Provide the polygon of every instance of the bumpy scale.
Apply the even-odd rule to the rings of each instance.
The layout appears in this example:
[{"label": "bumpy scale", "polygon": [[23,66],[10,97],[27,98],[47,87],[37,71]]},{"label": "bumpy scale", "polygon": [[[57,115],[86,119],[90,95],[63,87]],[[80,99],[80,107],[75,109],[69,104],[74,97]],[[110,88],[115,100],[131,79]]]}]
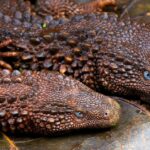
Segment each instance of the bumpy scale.
[{"label": "bumpy scale", "polygon": [[92,90],[84,85],[80,82],[73,79],[57,73],[35,72],[25,71],[21,75],[18,71],[14,71],[11,74],[4,70],[0,72],[0,128],[5,132],[33,133],[45,135],[51,135],[55,133],[58,133],[62,134],[69,131],[85,128],[104,128],[111,127],[117,124],[120,117],[120,107],[118,103],[114,100],[106,96],[97,93]]},{"label": "bumpy scale", "polygon": [[[62,18],[69,18],[77,14],[82,14],[95,12],[97,13],[102,10],[101,9],[107,5],[114,5],[116,4],[116,0],[96,0],[89,3],[79,4],[78,5],[75,1],[65,0],[47,0],[43,1],[43,0],[32,1],[32,3],[36,3],[36,5],[32,6],[30,2],[31,1],[17,0],[1,0],[0,3],[0,9],[1,7],[0,14],[0,18],[4,23],[4,25],[9,24],[9,23],[14,25],[14,27],[20,25],[24,28],[28,27],[29,29],[33,24],[33,26],[44,27],[46,26],[46,23],[50,23],[54,25],[57,25],[59,21],[63,21]],[[12,49],[8,51],[7,52],[5,48],[4,52],[0,52],[0,57],[4,59],[0,59],[0,66],[7,69],[12,70],[12,66],[6,61],[9,60],[10,62],[15,59],[13,58],[19,56],[20,53],[15,51]],[[4,47],[8,46],[12,43],[12,39],[8,38],[4,39],[6,38],[2,39],[0,43],[0,47],[1,49]],[[36,16],[36,12],[40,15],[41,16]],[[58,18],[55,21],[54,18]],[[44,17],[45,15],[45,19],[43,19]],[[22,29],[21,32],[23,31]]]},{"label": "bumpy scale", "polygon": [[[0,20],[0,32],[1,50],[4,52],[0,54],[3,58],[9,56],[14,56],[11,54],[6,52],[10,52],[12,51],[19,54],[15,56],[15,60],[11,61],[7,60],[13,69],[23,69],[38,70],[40,71],[45,69],[53,71],[58,71],[64,75],[71,76],[75,79],[81,81],[88,86],[98,91],[105,90],[117,95],[126,96],[133,96],[149,102],[150,90],[150,67],[149,63],[150,49],[150,29],[149,25],[141,24],[137,22],[132,22],[129,20],[119,19],[116,15],[109,13],[83,15],[76,16],[69,20],[62,19],[56,20],[51,16],[47,16],[43,18],[39,16],[33,11],[35,8],[27,10],[24,14],[22,11],[12,13],[8,16],[5,9],[1,9]],[[25,90],[20,92],[17,98],[16,97],[12,98],[8,93],[12,91],[8,88],[14,85],[11,81],[11,84],[5,84],[4,88],[7,94],[2,96],[2,104],[1,106],[5,104],[1,113],[4,118],[4,124],[3,125],[6,130],[11,128],[11,122],[12,124],[12,129],[18,127],[13,124],[17,122],[15,119],[8,122],[5,120],[12,115],[4,115],[8,112],[3,112],[4,108],[8,108],[10,113],[10,108],[18,108],[19,112],[22,107],[20,99],[26,104],[27,101],[29,105],[24,106],[28,109],[27,113],[31,113],[32,125],[36,119],[34,112],[38,114],[38,110],[42,108],[47,111],[45,107],[49,104],[47,99],[47,102],[42,101],[37,103],[36,98],[35,92],[33,87],[39,88],[41,86],[30,86],[25,83]],[[21,89],[24,84],[20,84],[14,87],[15,93],[19,92],[17,89]],[[37,124],[42,122],[41,126],[44,126],[44,131],[47,124],[40,121],[41,115],[35,126],[35,128]],[[56,130],[61,132],[61,128],[58,128],[60,121],[57,125],[53,124]],[[47,84],[41,85],[43,91],[48,86]],[[39,133],[43,132],[38,125],[37,132]],[[91,111],[93,111],[97,108],[94,106],[90,106]],[[34,131],[29,122],[30,132]],[[85,116],[81,113],[76,113],[77,116]],[[13,101],[12,104],[8,105],[8,100]],[[24,127],[23,131],[27,130],[29,131],[28,127]],[[113,116],[113,120],[117,116],[118,112]],[[37,82],[41,82],[41,78],[38,78]],[[56,122],[54,118],[52,118],[51,122]],[[38,109],[33,109],[33,104]],[[15,6],[18,8],[19,1]],[[43,94],[44,98],[49,96]],[[15,103],[18,98],[20,102]],[[15,9],[10,9],[9,13]],[[30,99],[31,94],[31,102],[26,99]],[[41,107],[40,103],[45,103]],[[109,106],[107,110],[112,110]],[[90,103],[86,98],[87,104]],[[73,128],[71,124],[69,129]],[[8,82],[12,80],[8,78]],[[66,84],[64,88],[68,88]],[[33,99],[35,103],[31,103]],[[53,127],[49,126],[51,130]],[[46,91],[45,94],[49,94]],[[14,104],[14,107],[10,107]],[[80,126],[81,128],[86,126]],[[104,126],[107,127],[106,123]],[[91,102],[95,104],[94,101]]]},{"label": "bumpy scale", "polygon": [[76,15],[80,15],[92,13],[100,13],[105,6],[110,5],[116,5],[116,0],[94,0],[90,2],[84,3],[78,3],[73,0],[45,0],[43,3],[43,0],[37,0],[36,10],[38,14],[42,16],[46,16],[51,15],[55,17],[53,18],[69,18]]},{"label": "bumpy scale", "polygon": [[11,23],[6,26],[4,18],[1,22],[0,37],[1,40],[8,38],[12,39],[13,43],[9,46],[8,46],[3,49],[14,50],[22,53],[15,61],[10,61],[12,68],[17,69],[22,69],[41,70],[45,69],[50,70],[57,71],[68,76],[71,76],[97,91],[106,90],[114,94],[124,96],[132,96],[135,98],[139,98],[149,103],[150,89],[150,80],[149,76],[150,72],[149,58],[150,54],[149,50],[150,44],[150,30],[149,25],[142,24],[132,21],[119,19],[116,15],[109,13],[103,13],[101,14],[76,16],[66,22],[50,21],[43,29],[39,23],[40,21],[33,23],[33,19],[30,19],[29,27],[24,27],[22,24],[14,27],[15,26]]}]

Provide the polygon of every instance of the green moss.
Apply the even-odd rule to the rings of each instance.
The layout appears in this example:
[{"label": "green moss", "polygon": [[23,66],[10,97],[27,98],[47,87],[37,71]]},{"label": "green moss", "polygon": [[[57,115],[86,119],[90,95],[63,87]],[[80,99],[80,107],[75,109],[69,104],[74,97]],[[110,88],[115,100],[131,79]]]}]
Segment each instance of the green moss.
[{"label": "green moss", "polygon": [[45,23],[42,24],[42,29],[43,29],[47,28],[47,24]]}]

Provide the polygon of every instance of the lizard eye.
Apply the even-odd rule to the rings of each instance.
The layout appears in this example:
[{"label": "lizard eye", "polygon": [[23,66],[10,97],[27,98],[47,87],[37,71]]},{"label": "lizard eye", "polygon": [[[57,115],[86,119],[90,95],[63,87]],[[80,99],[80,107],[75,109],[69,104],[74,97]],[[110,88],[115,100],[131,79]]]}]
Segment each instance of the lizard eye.
[{"label": "lizard eye", "polygon": [[145,80],[150,80],[150,72],[146,71],[145,70],[144,75]]},{"label": "lizard eye", "polygon": [[79,118],[83,118],[84,116],[85,115],[81,112],[75,112],[76,117]]}]

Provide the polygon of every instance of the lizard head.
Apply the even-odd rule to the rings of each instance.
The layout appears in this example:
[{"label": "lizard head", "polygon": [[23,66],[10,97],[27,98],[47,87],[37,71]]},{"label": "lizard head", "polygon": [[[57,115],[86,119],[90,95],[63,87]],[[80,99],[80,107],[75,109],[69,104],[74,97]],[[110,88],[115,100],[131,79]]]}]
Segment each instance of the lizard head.
[{"label": "lizard head", "polygon": [[131,45],[127,44],[114,46],[113,44],[109,44],[111,45],[107,45],[107,50],[101,51],[98,57],[98,77],[100,76],[99,80],[99,84],[106,89],[110,91],[114,94],[126,96],[130,96],[134,98],[139,98],[144,101],[149,102],[150,102],[150,65],[146,54],[144,50],[140,50],[138,46]]},{"label": "lizard head", "polygon": [[113,99],[103,95],[94,92],[90,93],[92,92],[89,93],[85,91],[80,91],[79,93],[71,98],[68,99],[68,103],[71,107],[72,103],[76,102],[76,105],[74,105],[71,117],[72,121],[71,120],[72,126],[72,128],[76,129],[77,128],[109,128],[114,126],[118,123],[120,116],[120,107],[118,103],[114,100]]},{"label": "lizard head", "polygon": [[[50,114],[52,114],[49,112],[56,112],[52,115],[48,116],[47,120],[54,121],[50,124],[46,124],[51,126],[52,133],[53,132],[58,132],[62,131],[61,133],[68,131],[79,129],[88,128],[109,128],[116,125],[118,123],[120,116],[120,107],[118,103],[113,99],[111,98],[95,92],[80,82],[75,80],[68,77],[65,77],[61,75],[56,75],[52,77],[51,83],[53,83],[53,89],[48,88],[51,93],[50,95],[54,95],[53,102],[51,100],[47,100],[47,103],[48,104],[44,105],[44,110],[41,106],[40,110],[42,113],[42,109]],[[48,101],[51,101],[50,104]],[[51,97],[50,99],[52,99],[52,96]]]},{"label": "lizard head", "polygon": [[[24,132],[24,131],[33,133],[50,135],[54,133],[64,133],[65,131],[69,131],[84,128],[106,128],[114,126],[118,123],[120,116],[120,107],[118,103],[113,99],[95,92],[80,82],[68,77],[62,75],[57,73],[49,73],[35,72],[31,73],[30,71],[19,74],[15,72],[11,74],[5,75],[4,72],[0,73],[1,80],[0,85],[0,116],[6,124],[10,124],[9,123],[9,120],[15,120],[12,123],[13,127],[18,126],[16,130],[20,132]],[[10,112],[11,115],[9,119],[7,117]],[[8,110],[5,109],[7,104]]]}]

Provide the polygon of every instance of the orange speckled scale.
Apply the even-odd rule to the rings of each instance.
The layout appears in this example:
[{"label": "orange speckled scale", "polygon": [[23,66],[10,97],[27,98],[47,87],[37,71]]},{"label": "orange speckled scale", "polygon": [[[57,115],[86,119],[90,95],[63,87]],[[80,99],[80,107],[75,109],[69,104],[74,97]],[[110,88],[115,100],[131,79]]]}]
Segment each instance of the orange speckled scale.
[{"label": "orange speckled scale", "polygon": [[[14,52],[8,51],[10,52],[0,52],[0,58],[5,57],[15,57],[19,55],[19,53],[18,52]],[[0,49],[4,48],[8,46],[13,43],[12,39],[7,39],[3,41],[0,43]],[[11,65],[4,61],[0,59],[0,65],[1,67],[6,68],[12,70],[12,69]]]},{"label": "orange speckled scale", "polygon": [[0,60],[0,67],[10,69],[8,70],[12,70],[12,69],[11,65],[10,65],[4,61],[2,60]]},{"label": "orange speckled scale", "polygon": [[3,41],[0,43],[0,48],[3,48],[7,46],[13,42],[11,39],[7,39]]}]

